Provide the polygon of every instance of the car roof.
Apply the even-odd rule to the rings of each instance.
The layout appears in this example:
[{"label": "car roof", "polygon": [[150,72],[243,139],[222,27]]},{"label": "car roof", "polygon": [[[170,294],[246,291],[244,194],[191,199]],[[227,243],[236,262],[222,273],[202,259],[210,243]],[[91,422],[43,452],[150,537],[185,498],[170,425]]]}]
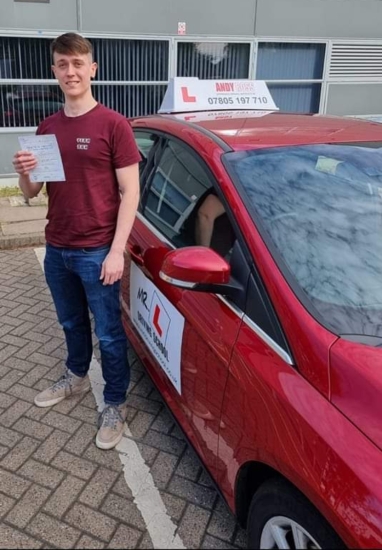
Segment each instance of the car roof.
[{"label": "car roof", "polygon": [[148,117],[140,117],[134,120],[140,121],[150,119],[151,125],[165,127],[177,134],[179,129],[186,124],[191,128],[214,135],[235,150],[248,149],[274,146],[322,143],[371,142],[382,141],[382,124],[352,117],[348,117],[271,112],[251,113],[247,116],[238,111],[231,113],[211,111],[182,114],[162,115],[155,115]]}]

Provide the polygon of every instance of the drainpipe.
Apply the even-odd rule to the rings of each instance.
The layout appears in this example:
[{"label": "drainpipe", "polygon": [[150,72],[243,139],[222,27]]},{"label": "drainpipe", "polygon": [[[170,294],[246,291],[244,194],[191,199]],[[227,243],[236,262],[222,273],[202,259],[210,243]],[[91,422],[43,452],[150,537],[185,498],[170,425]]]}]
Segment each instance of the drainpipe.
[{"label": "drainpipe", "polygon": [[80,34],[82,31],[82,9],[81,0],[76,0],[77,14],[77,29]]}]

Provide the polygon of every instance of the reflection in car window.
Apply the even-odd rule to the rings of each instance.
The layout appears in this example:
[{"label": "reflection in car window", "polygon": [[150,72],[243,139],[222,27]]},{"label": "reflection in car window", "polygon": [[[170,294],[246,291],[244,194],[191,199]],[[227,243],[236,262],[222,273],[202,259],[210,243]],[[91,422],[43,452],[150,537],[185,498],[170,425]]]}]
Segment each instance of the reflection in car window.
[{"label": "reflection in car window", "polygon": [[141,160],[139,164],[139,172],[141,176],[146,165],[149,153],[157,139],[153,134],[147,132],[139,131],[134,131],[134,135],[136,143],[141,155]]},{"label": "reflection in car window", "polygon": [[284,147],[263,150],[229,153],[225,154],[225,162],[238,185],[239,191],[252,216],[259,220],[259,227],[264,229],[264,237],[283,260],[280,267],[312,313],[338,334],[349,334],[382,336],[382,155],[381,144],[365,147],[357,145],[323,145]]},{"label": "reflection in car window", "polygon": [[0,92],[0,126],[31,127],[37,126],[40,121],[53,114],[63,107],[64,101],[62,93],[58,86],[52,85],[43,86],[39,85],[20,85],[18,86],[2,86]]},{"label": "reflection in car window", "polygon": [[169,141],[164,150],[152,180],[145,205],[144,214],[153,224],[178,246],[189,244],[184,234],[184,226],[198,199],[211,185],[208,177],[205,171],[194,155],[184,146],[174,141]]},{"label": "reflection in car window", "polygon": [[[145,204],[144,215],[178,247],[196,245],[209,246],[224,257],[228,258],[233,245],[235,236],[230,222],[222,204],[219,200],[207,172],[197,158],[186,146],[174,141],[169,141],[164,149],[163,154],[153,176]],[[207,208],[211,194],[216,198],[216,203],[220,203],[220,207],[216,213]]]},{"label": "reflection in car window", "polygon": [[146,159],[155,141],[154,136],[151,134],[144,132],[134,132],[134,136],[139,150],[141,154]]}]

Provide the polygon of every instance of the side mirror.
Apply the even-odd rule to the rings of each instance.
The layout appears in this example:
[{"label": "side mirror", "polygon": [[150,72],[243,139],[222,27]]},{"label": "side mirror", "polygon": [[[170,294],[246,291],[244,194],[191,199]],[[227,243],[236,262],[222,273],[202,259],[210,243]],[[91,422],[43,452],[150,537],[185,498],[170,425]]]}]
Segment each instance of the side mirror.
[{"label": "side mirror", "polygon": [[231,269],[229,264],[218,254],[210,248],[197,246],[193,246],[171,251],[167,253],[163,261],[160,273],[160,278],[168,283],[181,288],[199,290],[210,292],[215,292],[222,291],[220,287],[228,284],[231,276]]}]

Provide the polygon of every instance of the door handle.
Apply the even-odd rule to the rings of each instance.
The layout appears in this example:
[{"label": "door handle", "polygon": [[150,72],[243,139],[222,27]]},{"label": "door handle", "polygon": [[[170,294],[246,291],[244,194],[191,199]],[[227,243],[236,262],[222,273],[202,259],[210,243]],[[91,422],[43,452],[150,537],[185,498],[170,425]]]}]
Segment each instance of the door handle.
[{"label": "door handle", "polygon": [[141,247],[138,245],[132,245],[128,244],[128,250],[130,254],[132,259],[136,264],[140,266],[144,266],[144,261]]}]

